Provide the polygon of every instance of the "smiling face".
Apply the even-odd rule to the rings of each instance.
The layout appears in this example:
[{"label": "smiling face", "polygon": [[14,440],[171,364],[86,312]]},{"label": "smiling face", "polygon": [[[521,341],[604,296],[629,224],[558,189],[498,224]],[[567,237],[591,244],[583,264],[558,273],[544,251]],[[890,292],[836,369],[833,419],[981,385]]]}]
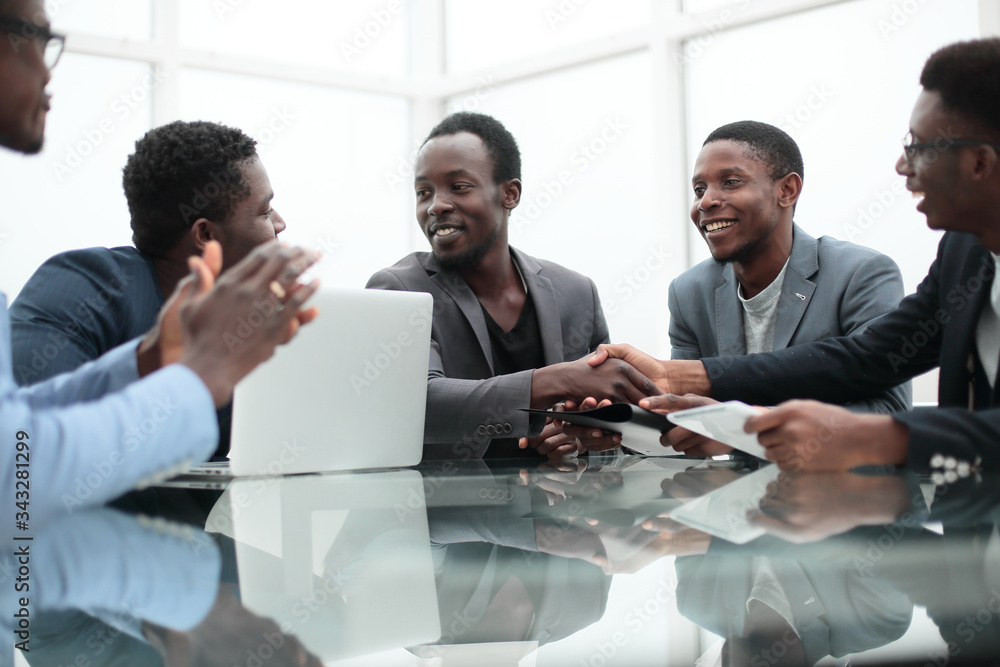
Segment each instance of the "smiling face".
[{"label": "smiling face", "polygon": [[938,93],[925,90],[918,96],[911,115],[910,129],[915,143],[936,143],[942,150],[935,148],[917,151],[910,164],[902,154],[896,164],[896,172],[906,177],[906,188],[921,198],[916,208],[926,216],[927,224],[931,229],[961,231],[977,233],[981,216],[966,210],[963,200],[964,189],[959,183],[960,162],[967,147],[948,147],[950,139],[972,139],[964,135],[962,123],[946,111]]},{"label": "smiling face", "polygon": [[798,195],[798,189],[790,198],[785,185],[790,177],[799,178],[793,174],[781,178],[776,181],[771,178],[768,165],[749,156],[746,146],[733,141],[721,140],[705,144],[696,160],[692,182],[694,197],[690,217],[705,240],[714,259],[719,263],[744,262],[769,246],[776,231],[791,233],[792,208]]},{"label": "smiling face", "polygon": [[211,236],[221,244],[223,251],[224,271],[247,256],[257,246],[275,239],[285,228],[285,221],[271,205],[274,194],[266,171],[258,158],[252,158],[241,166],[243,180],[249,189],[249,194],[237,203],[226,220],[213,225]]},{"label": "smiling face", "polygon": [[462,270],[476,267],[490,250],[506,243],[509,212],[518,204],[520,193],[520,181],[516,179],[494,183],[494,164],[480,138],[468,131],[438,136],[428,141],[419,152],[415,167],[416,216],[419,226],[430,242],[433,254],[443,266]]},{"label": "smiling face", "polygon": [[[50,72],[45,65],[40,40],[27,38],[16,30],[0,27],[0,144],[21,152],[30,154],[40,152],[43,143],[46,114],[49,108],[49,95],[44,91],[50,77]],[[42,0],[9,0],[0,7],[3,14],[22,19],[40,27],[48,27],[48,22]],[[29,29],[22,31],[34,34],[35,30]]]}]

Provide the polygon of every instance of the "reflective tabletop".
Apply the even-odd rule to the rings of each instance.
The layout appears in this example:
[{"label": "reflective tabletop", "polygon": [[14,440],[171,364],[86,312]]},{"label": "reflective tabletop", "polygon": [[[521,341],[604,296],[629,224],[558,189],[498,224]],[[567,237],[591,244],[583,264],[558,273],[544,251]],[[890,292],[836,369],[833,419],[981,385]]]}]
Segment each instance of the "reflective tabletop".
[{"label": "reflective tabletop", "polygon": [[[1000,659],[1000,540],[996,528],[1000,483],[976,474],[938,482],[880,469],[834,474],[794,474],[749,462],[619,456],[554,464],[519,461],[436,462],[406,469],[218,481],[184,479],[130,494],[109,508],[76,513],[47,526],[3,559],[4,599],[15,611],[5,619],[7,641],[19,647],[18,665],[361,665],[384,666],[495,665],[601,667],[608,665],[899,665],[992,664]],[[29,562],[30,597],[14,590],[23,561]]]}]

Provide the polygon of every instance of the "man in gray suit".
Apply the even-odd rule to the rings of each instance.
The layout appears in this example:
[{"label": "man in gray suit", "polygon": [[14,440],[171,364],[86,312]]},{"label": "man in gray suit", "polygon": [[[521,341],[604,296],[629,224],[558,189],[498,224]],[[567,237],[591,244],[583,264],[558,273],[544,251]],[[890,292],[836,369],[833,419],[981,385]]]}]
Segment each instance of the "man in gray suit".
[{"label": "man in gray suit", "polygon": [[[675,278],[669,289],[671,359],[696,359],[772,351],[833,336],[851,335],[863,330],[870,321],[895,308],[904,295],[900,271],[893,260],[871,249],[826,237],[814,239],[793,222],[794,210],[802,188],[804,170],[801,154],[794,140],[780,128],[754,121],[741,121],[717,128],[705,141],[696,162],[692,182],[694,194],[691,217],[713,256]],[[906,410],[910,405],[910,387],[907,383],[876,396],[849,405],[857,411],[888,413]],[[667,437],[677,449],[693,454],[720,453],[729,449],[680,428]]]},{"label": "man in gray suit", "polygon": [[577,451],[577,441],[539,419],[530,419],[522,408],[546,408],[567,399],[579,402],[590,395],[634,402],[661,391],[627,363],[591,368],[584,357],[608,339],[608,329],[595,285],[588,278],[551,262],[531,257],[508,246],[508,217],[521,198],[520,156],[516,141],[501,123],[487,115],[463,112],[450,115],[432,130],[419,151],[415,167],[416,214],[419,226],[431,244],[432,253],[414,253],[369,278],[368,288],[429,292],[434,298],[425,434],[424,459],[486,458],[548,455],[554,457]]}]

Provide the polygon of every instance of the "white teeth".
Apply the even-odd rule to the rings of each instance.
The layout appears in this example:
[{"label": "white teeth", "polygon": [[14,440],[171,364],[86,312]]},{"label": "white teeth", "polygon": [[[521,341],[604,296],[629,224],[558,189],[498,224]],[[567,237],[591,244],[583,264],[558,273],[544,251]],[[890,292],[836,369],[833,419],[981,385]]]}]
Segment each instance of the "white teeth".
[{"label": "white teeth", "polygon": [[434,236],[441,237],[448,236],[454,233],[460,231],[456,228],[440,228],[434,232]]},{"label": "white teeth", "polygon": [[918,199],[924,197],[924,192],[920,191],[912,191],[911,194],[913,198]]},{"label": "white teeth", "polygon": [[735,224],[735,221],[719,221],[706,224],[704,228],[706,232],[712,232],[716,231],[733,226]]}]

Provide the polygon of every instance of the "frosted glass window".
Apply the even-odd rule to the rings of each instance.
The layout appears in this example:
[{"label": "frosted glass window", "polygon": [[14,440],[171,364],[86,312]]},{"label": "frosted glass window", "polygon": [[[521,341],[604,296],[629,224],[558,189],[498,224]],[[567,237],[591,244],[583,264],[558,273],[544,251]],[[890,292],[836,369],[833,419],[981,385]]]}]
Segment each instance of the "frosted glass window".
[{"label": "frosted glass window", "polygon": [[[920,89],[918,79],[924,61],[934,49],[954,41],[978,37],[978,3],[971,0],[921,4],[914,13],[901,13],[899,2],[871,0],[845,3],[718,34],[687,63],[689,167],[693,164],[704,138],[719,125],[743,119],[761,120],[783,128],[796,139],[803,153],[805,168],[804,188],[795,220],[814,237],[826,234],[878,249],[894,258],[902,270],[908,292],[927,274],[940,235],[929,230],[894,169],[914,101]],[[691,251],[696,260],[709,257],[703,240],[696,234],[691,234]]]},{"label": "frosted glass window", "polygon": [[51,22],[56,30],[69,33],[81,32],[105,37],[147,42],[151,37],[152,27],[152,0],[47,0],[44,4]]},{"label": "frosted glass window", "polygon": [[470,0],[448,0],[446,4],[446,58],[448,71],[468,71],[491,67],[502,63],[521,60],[579,43],[589,41],[648,25],[650,17],[650,0],[565,0],[561,2],[538,2],[534,0],[510,0],[487,3]]},{"label": "frosted glass window", "polygon": [[238,127],[259,141],[258,149],[275,192],[274,206],[288,223],[282,239],[319,249],[325,257],[316,271],[330,285],[363,287],[371,273],[395,262],[410,249],[412,179],[404,186],[395,175],[400,161],[409,154],[407,104],[404,99],[326,89],[313,86],[185,69],[180,79],[181,117],[186,120],[210,120]]},{"label": "frosted glass window", "polygon": [[57,65],[48,88],[54,97],[47,121],[45,148],[40,155],[22,156],[0,148],[0,177],[5,184],[4,206],[0,216],[0,287],[11,299],[35,269],[46,259],[57,252],[80,247],[128,245],[131,238],[128,213],[121,185],[121,170],[136,141],[151,127],[151,100],[157,84],[146,64],[66,53]]},{"label": "frosted glass window", "polygon": [[282,62],[303,66],[377,74],[402,76],[407,73],[407,3],[403,0],[355,0],[351,2],[329,2],[325,0],[285,0],[281,3],[234,0],[180,0],[181,46],[189,49]]},{"label": "frosted glass window", "polygon": [[[658,190],[654,175],[652,94],[649,82],[652,75],[649,54],[635,54],[498,87],[476,100],[475,109],[494,115],[508,126],[520,145],[523,165],[523,192],[520,205],[514,210],[510,224],[510,243],[530,254],[557,262],[591,277],[598,286],[614,340],[627,340],[646,350],[663,349],[664,338],[655,331],[656,312],[665,308],[667,279],[672,276],[666,255],[675,256],[670,247],[663,247],[657,239],[663,220],[656,220],[654,211]],[[463,95],[452,102],[468,103]]]},{"label": "frosted glass window", "polygon": [[[725,16],[731,16],[738,17],[739,13],[752,8],[758,8],[759,3],[748,0],[683,0],[682,6],[685,13],[698,14],[704,14],[706,19],[711,22],[719,18],[726,22]],[[802,4],[801,0],[767,0],[766,8],[771,11]],[[732,14],[718,16],[727,10],[731,10]]]}]

